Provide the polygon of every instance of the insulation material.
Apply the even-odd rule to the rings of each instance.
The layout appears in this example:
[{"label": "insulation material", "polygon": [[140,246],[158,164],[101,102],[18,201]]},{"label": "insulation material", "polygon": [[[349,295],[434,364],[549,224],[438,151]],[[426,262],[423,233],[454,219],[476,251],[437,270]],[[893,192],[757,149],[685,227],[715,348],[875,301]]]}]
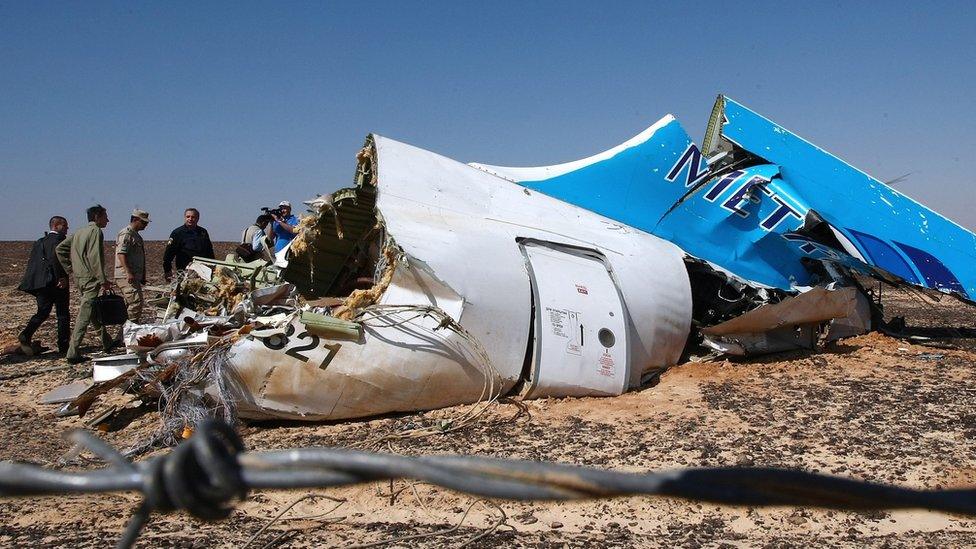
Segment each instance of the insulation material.
[{"label": "insulation material", "polygon": [[308,241],[316,236],[315,231],[315,227],[317,220],[314,216],[302,216],[298,225],[299,232],[290,244],[291,253],[298,254],[305,253],[308,247]]},{"label": "insulation material", "polygon": [[388,245],[384,250],[386,266],[380,279],[374,283],[371,288],[364,290],[356,290],[352,292],[342,305],[333,311],[333,315],[340,319],[348,320],[354,317],[357,311],[378,301],[389,285],[393,277],[399,252],[394,246]]}]

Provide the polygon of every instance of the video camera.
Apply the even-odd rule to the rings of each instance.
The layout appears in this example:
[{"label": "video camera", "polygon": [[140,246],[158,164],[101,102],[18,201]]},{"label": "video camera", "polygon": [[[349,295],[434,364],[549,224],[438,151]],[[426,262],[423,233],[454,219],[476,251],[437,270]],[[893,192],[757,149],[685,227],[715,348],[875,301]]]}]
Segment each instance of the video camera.
[{"label": "video camera", "polygon": [[271,216],[277,218],[283,216],[283,211],[281,207],[274,208],[262,207],[261,209],[263,213]]}]

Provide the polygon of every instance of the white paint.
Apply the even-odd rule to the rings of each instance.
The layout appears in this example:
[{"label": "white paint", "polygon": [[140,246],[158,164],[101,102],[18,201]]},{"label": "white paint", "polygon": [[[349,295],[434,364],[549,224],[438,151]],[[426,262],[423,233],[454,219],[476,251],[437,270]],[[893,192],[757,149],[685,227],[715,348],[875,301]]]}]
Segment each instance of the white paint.
[{"label": "white paint", "polygon": [[[682,351],[691,323],[691,291],[681,249],[669,242],[638,230],[621,231],[616,221],[537,192],[526,194],[522,187],[443,156],[380,136],[374,136],[377,152],[378,208],[383,214],[389,232],[410,256],[423,261],[439,279],[465,299],[460,323],[481,341],[508,387],[518,381],[525,358],[531,314],[530,281],[517,239],[531,239],[596,250],[603,254],[614,273],[626,308],[631,367],[630,386],[638,384],[642,372],[675,364]],[[648,131],[671,120],[667,116]]]},{"label": "white paint", "polygon": [[296,319],[290,319],[291,335],[282,327],[253,332],[235,344],[229,357],[232,382],[244,417],[278,417],[315,420],[359,417],[398,411],[423,410],[483,400],[486,386],[494,386],[496,393],[509,391],[521,377],[533,318],[529,272],[519,244],[523,238],[594,250],[607,260],[602,275],[608,285],[607,267],[613,272],[623,306],[615,309],[617,346],[614,350],[612,384],[595,388],[600,394],[615,394],[638,384],[642,373],[675,364],[682,351],[691,323],[691,289],[680,248],[666,241],[540,193],[525,193],[523,188],[475,168],[412,146],[376,136],[377,206],[388,232],[407,255],[398,265],[380,304],[438,308],[460,324],[471,338],[442,326],[439,318],[410,311],[392,313],[368,323],[361,342],[337,341],[301,335],[303,325]]},{"label": "white paint", "polygon": [[[536,311],[534,341],[535,352],[528,398],[539,395],[552,396],[618,395],[627,390],[629,379],[627,349],[627,328],[623,306],[617,289],[602,260],[568,250],[553,249],[544,245],[526,244],[523,248],[531,268]],[[599,336],[604,331],[604,342]]]},{"label": "white paint", "polygon": [[462,298],[451,288],[436,278],[435,274],[423,262],[407,256],[403,265],[396,269],[390,286],[380,299],[380,303],[390,305],[400,305],[404,304],[433,306],[438,308],[456,321],[460,320],[464,302]]},{"label": "white paint", "polygon": [[478,163],[470,163],[471,166],[510,181],[534,181],[543,180],[563,175],[589,165],[611,158],[628,149],[644,143],[651,138],[656,131],[675,120],[674,115],[668,114],[640,133],[623,143],[601,153],[583,159],[555,165],[538,167],[507,167],[490,165]]},{"label": "white paint", "polygon": [[[479,357],[475,348],[456,333],[446,329],[437,329],[438,319],[407,312],[388,316],[369,323],[364,342],[336,341],[304,334],[304,325],[295,318],[285,335],[268,338],[246,337],[234,344],[227,359],[234,372],[230,386],[238,401],[239,412],[243,417],[256,418],[274,417],[313,420],[356,418],[390,412],[424,410],[477,401],[482,396],[490,369]],[[488,383],[497,387],[501,384],[497,376],[489,373]]]}]

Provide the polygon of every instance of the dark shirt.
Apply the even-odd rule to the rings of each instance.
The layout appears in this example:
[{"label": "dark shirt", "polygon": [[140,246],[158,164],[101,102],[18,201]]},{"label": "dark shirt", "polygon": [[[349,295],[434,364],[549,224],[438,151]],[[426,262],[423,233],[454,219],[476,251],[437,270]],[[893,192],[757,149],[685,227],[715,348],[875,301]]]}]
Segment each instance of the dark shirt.
[{"label": "dark shirt", "polygon": [[65,236],[50,230],[45,236],[37,240],[32,247],[25,274],[19,287],[23,291],[32,293],[43,288],[51,288],[55,287],[58,279],[67,278],[67,274],[57,259],[55,249],[59,243],[64,240]]},{"label": "dark shirt", "polygon": [[164,271],[168,276],[172,271],[172,263],[175,258],[177,270],[185,269],[193,257],[214,258],[213,246],[206,229],[199,226],[193,227],[182,225],[172,231],[164,255]]}]

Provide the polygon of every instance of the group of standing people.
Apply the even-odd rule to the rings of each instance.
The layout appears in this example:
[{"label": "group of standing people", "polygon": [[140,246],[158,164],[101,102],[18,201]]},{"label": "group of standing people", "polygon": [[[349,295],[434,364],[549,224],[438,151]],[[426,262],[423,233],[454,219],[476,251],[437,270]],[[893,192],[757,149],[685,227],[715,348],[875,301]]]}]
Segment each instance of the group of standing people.
[{"label": "group of standing people", "polygon": [[[140,209],[133,210],[127,225],[118,232],[115,247],[113,276],[110,280],[106,273],[103,254],[104,238],[102,230],[110,223],[107,210],[99,204],[86,209],[88,224],[68,237],[68,220],[61,215],[49,218],[49,229],[32,247],[25,274],[18,288],[35,296],[37,309],[18,338],[22,351],[31,356],[34,352],[33,337],[38,328],[50,315],[52,308],[56,310],[57,326],[57,347],[69,363],[76,364],[89,360],[80,353],[81,342],[90,324],[100,336],[103,351],[108,352],[122,341],[110,337],[106,328],[93,313],[94,299],[117,286],[125,301],[129,319],[137,323],[142,315],[144,302],[143,289],[146,283],[146,257],[144,241],[140,234],[150,223],[150,213]],[[277,208],[259,216],[254,224],[245,229],[237,253],[249,252],[249,261],[259,257],[272,263],[274,254],[286,247],[299,231],[299,219],[291,213],[291,203],[283,200]],[[166,281],[172,281],[174,263],[176,270],[184,270],[194,257],[214,258],[214,249],[207,230],[199,225],[200,213],[195,207],[184,210],[184,223],[171,232],[163,257],[163,268]],[[69,313],[69,278],[73,278],[80,297],[78,314],[72,331]]]},{"label": "group of standing people", "polygon": [[[137,321],[141,315],[143,304],[143,287],[146,281],[145,248],[140,232],[148,226],[151,216],[141,209],[133,210],[128,224],[118,233],[115,249],[115,262],[112,280],[108,277],[104,263],[104,236],[102,231],[109,223],[108,211],[99,204],[86,209],[88,224],[67,237],[68,221],[62,216],[54,216],[49,221],[49,231],[32,248],[26,271],[19,289],[34,295],[37,302],[37,311],[30,319],[18,339],[24,354],[33,354],[33,335],[55,306],[57,313],[58,351],[64,354],[67,361],[73,364],[88,360],[80,352],[81,342],[89,324],[99,333],[103,350],[107,352],[118,343],[94,314],[93,305],[95,298],[117,286],[126,302],[129,317]],[[69,276],[74,278],[74,283],[80,296],[78,313],[73,330],[70,329],[69,304]]]}]

